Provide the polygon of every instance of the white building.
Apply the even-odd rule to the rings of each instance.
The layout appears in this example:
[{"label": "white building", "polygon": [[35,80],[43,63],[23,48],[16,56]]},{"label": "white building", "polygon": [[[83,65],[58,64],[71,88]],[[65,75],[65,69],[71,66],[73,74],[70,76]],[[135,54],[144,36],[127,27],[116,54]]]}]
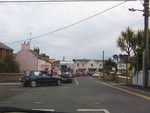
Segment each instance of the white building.
[{"label": "white building", "polygon": [[74,72],[79,71],[101,71],[103,68],[103,61],[102,60],[98,60],[86,59],[78,59],[74,60]]}]

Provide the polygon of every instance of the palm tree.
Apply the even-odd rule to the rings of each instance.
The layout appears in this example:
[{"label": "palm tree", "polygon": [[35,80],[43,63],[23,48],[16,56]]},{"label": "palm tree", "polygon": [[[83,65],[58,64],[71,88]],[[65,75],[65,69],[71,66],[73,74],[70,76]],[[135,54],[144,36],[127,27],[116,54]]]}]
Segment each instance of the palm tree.
[{"label": "palm tree", "polygon": [[125,51],[128,55],[130,59],[131,53],[132,52],[134,52],[136,48],[136,44],[137,42],[134,31],[130,28],[128,27],[124,32],[123,30],[117,40],[117,46],[122,50],[120,51]]}]

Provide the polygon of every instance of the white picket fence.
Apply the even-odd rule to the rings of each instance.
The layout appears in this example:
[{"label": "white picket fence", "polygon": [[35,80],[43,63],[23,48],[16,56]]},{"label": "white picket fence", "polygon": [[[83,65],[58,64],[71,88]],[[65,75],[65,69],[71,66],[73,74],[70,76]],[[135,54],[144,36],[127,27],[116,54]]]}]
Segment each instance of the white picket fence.
[{"label": "white picket fence", "polygon": [[[133,84],[134,85],[136,85],[143,86],[143,82],[144,84],[143,79],[143,71],[141,71],[137,74],[132,76]],[[150,87],[150,70],[149,72],[149,76],[148,79],[149,77],[149,82],[148,86]]]}]

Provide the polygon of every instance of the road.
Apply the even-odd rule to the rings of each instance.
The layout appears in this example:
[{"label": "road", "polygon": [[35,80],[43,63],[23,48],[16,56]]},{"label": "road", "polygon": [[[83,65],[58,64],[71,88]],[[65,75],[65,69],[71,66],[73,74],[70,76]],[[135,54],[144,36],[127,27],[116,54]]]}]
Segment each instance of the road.
[{"label": "road", "polygon": [[79,77],[74,80],[73,84],[63,84],[60,86],[41,86],[33,88],[31,87],[24,87],[20,85],[12,86],[0,86],[0,106],[9,106],[21,108],[25,108],[37,110],[38,109],[50,111],[64,112],[85,113],[150,113],[150,100],[141,97],[131,93],[123,91],[105,84],[99,80],[96,79],[91,77]]}]

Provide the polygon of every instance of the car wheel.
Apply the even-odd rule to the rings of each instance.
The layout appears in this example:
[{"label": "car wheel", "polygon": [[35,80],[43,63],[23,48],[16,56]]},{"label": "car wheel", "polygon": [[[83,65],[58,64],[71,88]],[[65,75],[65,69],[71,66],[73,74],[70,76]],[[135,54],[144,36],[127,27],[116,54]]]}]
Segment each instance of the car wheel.
[{"label": "car wheel", "polygon": [[59,80],[57,80],[57,84],[55,85],[60,86],[61,85],[61,81]]},{"label": "car wheel", "polygon": [[37,85],[36,81],[31,81],[31,85],[32,87],[36,87]]}]

